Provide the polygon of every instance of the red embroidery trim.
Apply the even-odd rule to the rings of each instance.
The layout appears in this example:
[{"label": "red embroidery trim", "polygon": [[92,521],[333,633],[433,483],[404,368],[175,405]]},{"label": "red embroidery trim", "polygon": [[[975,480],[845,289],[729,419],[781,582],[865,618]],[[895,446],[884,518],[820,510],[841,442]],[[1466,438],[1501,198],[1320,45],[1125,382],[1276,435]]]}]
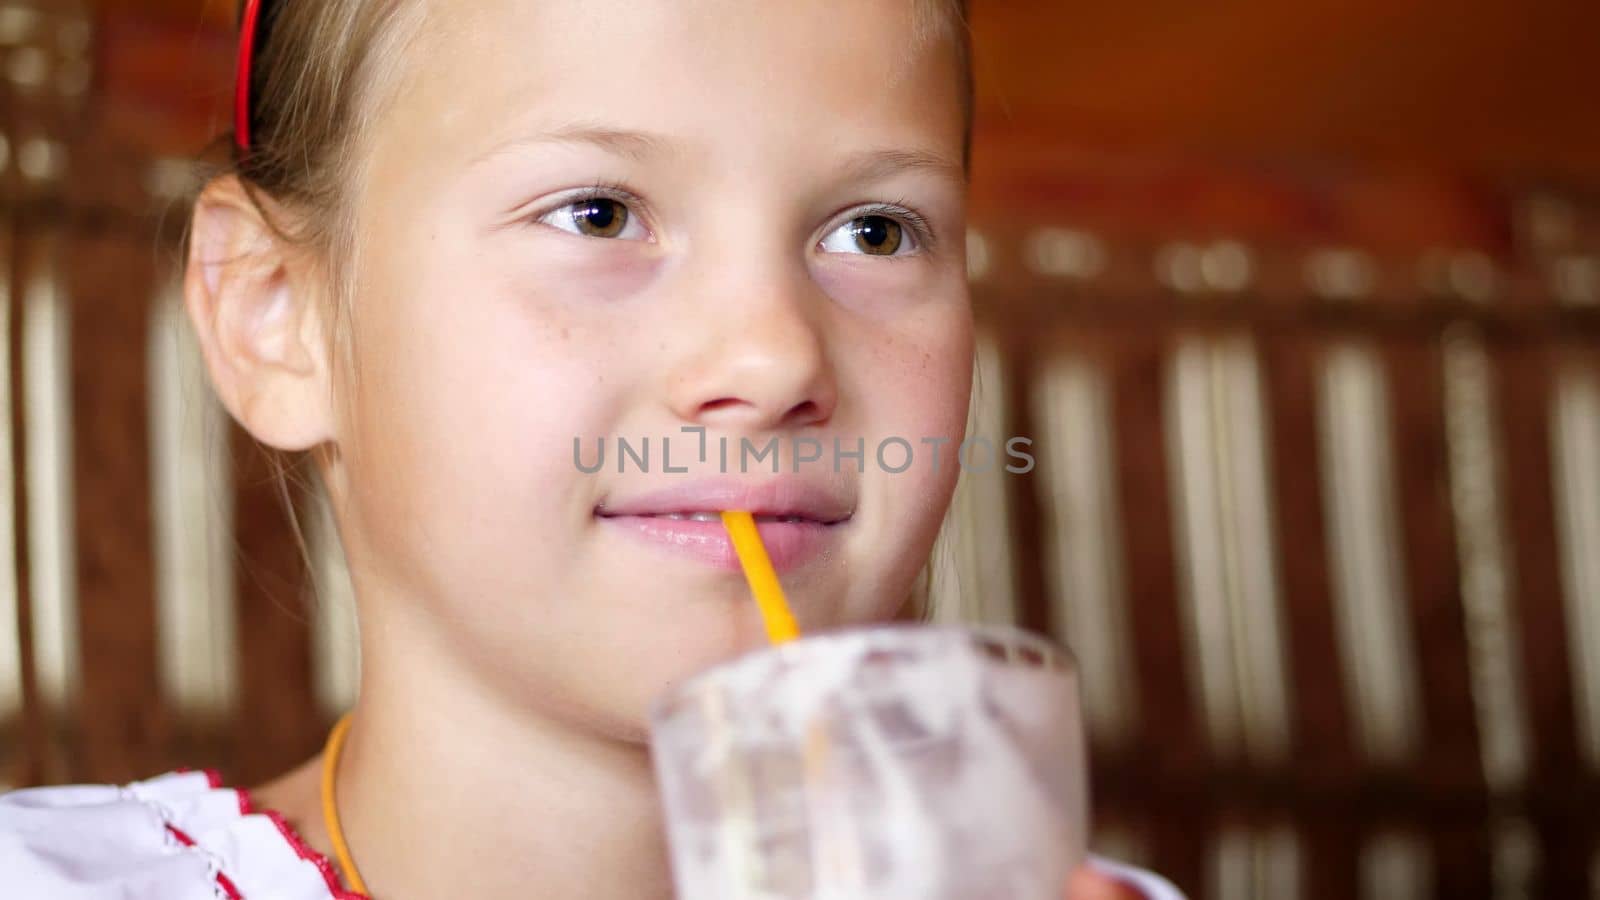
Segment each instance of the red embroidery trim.
[{"label": "red embroidery trim", "polygon": [[235,142],[239,150],[244,153],[249,152],[252,142],[250,116],[250,87],[261,0],[247,0],[242,17],[235,90]]},{"label": "red embroidery trim", "polygon": [[[206,776],[210,787],[213,790],[222,788],[222,779],[219,771],[213,768],[208,768],[201,770]],[[190,767],[181,767],[174,770],[177,774],[188,774],[198,771]]]},{"label": "red embroidery trim", "polygon": [[308,846],[298,834],[278,812],[267,809],[264,814],[274,823],[284,838],[295,850],[300,857],[316,866],[322,874],[330,891],[337,900],[371,900],[366,895],[345,889],[338,874],[331,863],[325,856]]},{"label": "red embroidery trim", "polygon": [[[215,879],[219,888],[223,891],[228,900],[243,900],[242,896],[229,878],[219,870],[215,875]],[[185,847],[194,847],[198,844],[185,832],[170,823],[166,823],[166,830]]]},{"label": "red embroidery trim", "polygon": [[[241,816],[264,815],[273,823],[283,838],[301,859],[312,863],[322,876],[334,900],[372,900],[366,895],[346,889],[335,867],[329,859],[309,846],[281,814],[274,810],[257,808],[247,788],[234,788]],[[243,900],[231,883],[218,873],[219,884],[231,900]],[[221,789],[224,783],[220,773],[213,769],[204,770],[213,789]],[[194,842],[180,830],[169,824],[168,829],[187,846],[193,846]],[[185,773],[195,770],[180,767],[176,772]]]}]

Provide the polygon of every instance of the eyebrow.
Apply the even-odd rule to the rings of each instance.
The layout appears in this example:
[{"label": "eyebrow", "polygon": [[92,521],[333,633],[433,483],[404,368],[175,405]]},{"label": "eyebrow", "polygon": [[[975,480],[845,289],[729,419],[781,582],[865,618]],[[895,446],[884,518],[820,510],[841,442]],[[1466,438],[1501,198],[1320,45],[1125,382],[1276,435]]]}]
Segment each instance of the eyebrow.
[{"label": "eyebrow", "polygon": [[668,157],[683,156],[684,146],[675,139],[654,133],[610,127],[581,122],[562,125],[535,135],[518,138],[495,147],[480,156],[475,163],[521,148],[552,144],[589,145],[635,161],[644,161],[654,157]]},{"label": "eyebrow", "polygon": [[966,179],[966,167],[940,154],[915,149],[886,149],[860,153],[848,159],[842,169],[847,181],[864,182],[882,179],[906,171],[921,172],[964,183]]},{"label": "eyebrow", "polygon": [[[475,161],[482,161],[519,148],[552,144],[589,145],[637,162],[662,157],[683,157],[687,148],[677,139],[650,132],[618,128],[583,122],[576,122],[559,126],[536,135],[516,139],[491,149]],[[964,165],[940,154],[916,149],[882,149],[862,152],[849,157],[841,168],[843,181],[866,182],[883,179],[902,172],[920,172],[963,183],[967,180],[967,170]]]}]

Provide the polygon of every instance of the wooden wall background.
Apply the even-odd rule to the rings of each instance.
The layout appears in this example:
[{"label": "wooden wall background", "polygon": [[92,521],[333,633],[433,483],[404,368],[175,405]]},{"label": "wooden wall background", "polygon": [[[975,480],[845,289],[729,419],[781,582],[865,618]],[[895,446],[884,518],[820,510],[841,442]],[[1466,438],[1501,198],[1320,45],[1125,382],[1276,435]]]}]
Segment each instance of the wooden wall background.
[{"label": "wooden wall background", "polygon": [[[1102,849],[1167,871],[1196,898],[1600,897],[1600,275],[1600,123],[1591,70],[1600,22],[1594,3],[1412,3],[1038,4],[975,2],[981,88],[971,259],[984,342],[982,432],[1033,435],[1041,466],[1031,478],[969,478],[954,519],[944,614],[1017,621],[1071,641],[1084,668]],[[310,755],[356,687],[336,545],[314,530],[317,570],[305,574],[264,461],[211,403],[170,304],[190,166],[221,128],[232,61],[232,4],[221,0],[0,0],[0,287],[6,289],[0,427],[0,558],[0,782],[122,781],[180,765],[219,765],[235,783],[253,784]]]}]

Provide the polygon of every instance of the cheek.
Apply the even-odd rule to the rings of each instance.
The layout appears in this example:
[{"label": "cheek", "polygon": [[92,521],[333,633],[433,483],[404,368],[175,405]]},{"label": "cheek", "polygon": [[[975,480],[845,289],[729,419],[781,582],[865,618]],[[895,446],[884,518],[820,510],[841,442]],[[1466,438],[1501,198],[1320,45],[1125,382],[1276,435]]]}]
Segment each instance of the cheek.
[{"label": "cheek", "polygon": [[971,385],[974,344],[972,319],[964,293],[955,292],[952,296],[928,300],[877,328],[862,328],[850,342],[848,372],[843,378],[848,392],[857,397],[865,413],[860,426],[880,437],[900,436],[915,444],[923,438],[941,437],[959,441],[966,422]]},{"label": "cheek", "polygon": [[952,261],[941,257],[892,259],[876,258],[860,254],[838,252],[818,254],[813,263],[813,277],[825,293],[839,306],[865,319],[887,323],[909,317],[914,320],[928,305],[967,305],[963,286],[964,280]]},{"label": "cheek", "polygon": [[[376,528],[408,528],[408,543],[419,540],[469,556],[496,550],[501,537],[526,541],[530,532],[570,538],[569,511],[587,510],[589,484],[574,475],[573,440],[605,434],[619,405],[622,379],[611,333],[588,324],[569,294],[465,264],[448,278],[419,273],[407,284],[391,282],[388,290],[366,292],[355,331],[358,379],[348,439],[351,475]],[[531,546],[551,546],[551,541],[524,543],[521,554]]]},{"label": "cheek", "polygon": [[911,578],[924,562],[959,477],[956,454],[965,432],[972,381],[973,327],[964,289],[954,287],[941,297],[934,297],[896,320],[892,328],[868,332],[852,348],[848,391],[858,399],[853,421],[842,430],[859,429],[867,438],[864,486],[882,498],[865,529],[879,537],[854,572],[880,570],[884,579],[874,602],[896,603],[898,581]]},{"label": "cheek", "polygon": [[916,435],[901,435],[913,441],[923,436],[959,438],[966,420],[974,346],[972,315],[964,274],[952,261],[940,258],[893,261],[838,253],[818,259],[813,277],[834,303],[844,322],[839,329],[841,380],[872,413],[862,425],[869,428],[917,426],[925,430]]},{"label": "cheek", "polygon": [[657,279],[663,267],[659,246],[641,241],[623,240],[605,241],[581,238],[547,229],[540,234],[528,231],[512,232],[491,243],[482,251],[486,268],[496,272],[509,294],[522,298],[522,306],[548,320],[553,316],[582,322],[644,291]]}]

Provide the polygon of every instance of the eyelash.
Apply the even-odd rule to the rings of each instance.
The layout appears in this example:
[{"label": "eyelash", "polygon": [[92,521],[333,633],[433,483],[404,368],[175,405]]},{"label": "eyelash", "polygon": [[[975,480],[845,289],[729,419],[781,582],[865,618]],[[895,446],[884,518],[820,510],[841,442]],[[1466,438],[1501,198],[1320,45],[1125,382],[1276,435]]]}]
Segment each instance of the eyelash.
[{"label": "eyelash", "polygon": [[[923,216],[901,202],[877,203],[851,209],[845,222],[869,216],[882,216],[894,219],[910,229],[918,249],[924,253],[935,248],[936,239],[931,223]],[[608,199],[625,204],[637,215],[644,205],[642,198],[619,182],[597,182],[566,195],[553,204],[544,207],[528,216],[529,221],[537,222],[557,210],[582,202],[597,199]]]},{"label": "eyelash", "polygon": [[541,207],[527,216],[528,222],[537,222],[556,211],[583,202],[598,199],[608,199],[627,205],[633,214],[641,214],[645,205],[642,198],[619,182],[597,182],[589,186],[572,191],[550,204]]},{"label": "eyelash", "polygon": [[931,223],[924,217],[901,202],[889,204],[872,204],[850,210],[848,221],[871,216],[882,216],[896,220],[911,231],[919,252],[928,252],[935,248],[936,240]]}]

